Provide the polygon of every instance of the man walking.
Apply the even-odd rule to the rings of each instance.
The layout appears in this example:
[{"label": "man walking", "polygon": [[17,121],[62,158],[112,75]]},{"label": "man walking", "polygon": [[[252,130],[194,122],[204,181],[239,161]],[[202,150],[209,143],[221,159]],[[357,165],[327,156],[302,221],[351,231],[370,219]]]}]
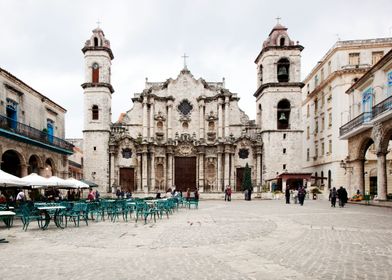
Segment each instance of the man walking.
[{"label": "man walking", "polygon": [[285,195],[286,200],[286,204],[290,204],[290,187],[288,186],[286,186]]}]

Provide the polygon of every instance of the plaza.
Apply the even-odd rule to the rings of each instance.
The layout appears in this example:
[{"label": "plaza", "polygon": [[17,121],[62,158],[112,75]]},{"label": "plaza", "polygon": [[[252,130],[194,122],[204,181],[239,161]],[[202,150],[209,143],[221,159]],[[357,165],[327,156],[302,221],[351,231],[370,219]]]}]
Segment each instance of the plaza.
[{"label": "plaza", "polygon": [[391,208],[373,207],[349,204],[344,208],[331,208],[327,200],[306,200],[303,207],[293,204],[286,205],[283,200],[254,200],[250,201],[236,200],[229,202],[217,200],[201,200],[198,209],[181,208],[176,213],[156,222],[142,223],[120,221],[113,223],[109,221],[90,222],[88,226],[83,224],[79,227],[70,226],[62,230],[52,225],[44,232],[32,223],[26,232],[22,231],[20,221],[16,220],[9,231],[1,224],[0,235],[11,242],[1,245],[0,260],[1,264],[0,273],[2,279],[64,279],[392,279]]}]

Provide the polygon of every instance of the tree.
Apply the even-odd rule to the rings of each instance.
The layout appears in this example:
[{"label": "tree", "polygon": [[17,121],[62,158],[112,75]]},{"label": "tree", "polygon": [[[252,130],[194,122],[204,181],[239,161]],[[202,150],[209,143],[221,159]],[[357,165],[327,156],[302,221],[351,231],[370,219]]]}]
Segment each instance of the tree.
[{"label": "tree", "polygon": [[244,191],[247,190],[250,192],[254,191],[253,190],[251,179],[251,170],[248,165],[248,162],[245,167],[244,174],[243,182],[242,183],[242,188]]}]

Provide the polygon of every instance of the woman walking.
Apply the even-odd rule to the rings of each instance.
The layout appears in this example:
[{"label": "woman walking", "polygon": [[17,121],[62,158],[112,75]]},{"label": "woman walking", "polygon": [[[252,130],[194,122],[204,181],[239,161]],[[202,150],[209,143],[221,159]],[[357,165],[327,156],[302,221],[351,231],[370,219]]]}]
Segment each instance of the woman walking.
[{"label": "woman walking", "polygon": [[331,208],[332,207],[336,207],[336,204],[337,192],[335,187],[333,187],[330,193]]}]

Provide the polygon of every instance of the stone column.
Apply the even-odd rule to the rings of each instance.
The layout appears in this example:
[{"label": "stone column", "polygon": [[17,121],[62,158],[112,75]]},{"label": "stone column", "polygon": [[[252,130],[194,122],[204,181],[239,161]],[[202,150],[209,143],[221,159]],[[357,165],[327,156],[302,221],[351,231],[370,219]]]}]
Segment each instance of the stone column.
[{"label": "stone column", "polygon": [[216,192],[220,192],[222,189],[222,150],[221,152],[220,147],[218,147],[217,158],[217,185],[215,190]]},{"label": "stone column", "polygon": [[156,191],[155,190],[155,154],[153,151],[151,154],[151,168],[150,185],[150,189],[148,189],[152,192]]},{"label": "stone column", "polygon": [[256,183],[257,187],[261,187],[261,155],[262,157],[261,147],[257,147],[256,150]]},{"label": "stone column", "polygon": [[205,139],[205,126],[204,109],[204,100],[199,100],[199,139]]},{"label": "stone column", "polygon": [[28,165],[26,164],[22,164],[20,165],[21,171],[21,177],[24,177],[28,175]]},{"label": "stone column", "polygon": [[144,140],[145,139],[148,137],[148,113],[147,102],[147,98],[145,97],[143,97],[142,107],[143,121],[143,132],[142,136]]},{"label": "stone column", "polygon": [[358,189],[360,190],[363,195],[365,190],[364,173],[364,161],[363,159],[359,159],[350,162],[347,169],[346,170],[346,176],[348,173],[348,176],[347,176],[350,180],[348,186],[349,195],[351,196],[355,194]]},{"label": "stone column", "polygon": [[225,158],[224,167],[224,187],[225,187],[230,184],[230,151],[228,147],[225,150],[225,155],[224,153]]},{"label": "stone column", "polygon": [[115,191],[113,187],[112,188],[114,181],[115,183],[116,178],[115,171],[115,162],[114,158],[115,158],[114,152],[111,152],[109,153],[111,165],[110,166],[110,170],[109,170],[111,181],[109,182],[110,186],[110,190],[113,194]]},{"label": "stone column", "polygon": [[173,155],[171,149],[169,149],[167,155],[167,188],[171,188],[173,185]]},{"label": "stone column", "polygon": [[149,135],[151,142],[155,136],[154,125],[154,113],[155,109],[154,102],[154,98],[151,98],[150,101],[150,120]]},{"label": "stone column", "polygon": [[236,175],[235,177],[236,172],[235,167],[235,154],[233,151],[231,154],[231,169],[230,173],[231,171],[230,180],[230,184],[232,188],[232,190],[235,190],[234,185],[235,187],[236,179]]},{"label": "stone column", "polygon": [[222,131],[223,121],[222,105],[222,101],[219,97],[218,102],[218,139],[221,139],[223,135]]},{"label": "stone column", "polygon": [[168,103],[168,108],[167,125],[167,137],[168,139],[172,139],[172,108],[173,104],[171,100],[169,100]]},{"label": "stone column", "polygon": [[204,155],[205,154],[201,153],[199,155],[199,175],[198,179],[199,191],[202,192],[204,191]]},{"label": "stone column", "polygon": [[142,182],[142,164],[142,154],[140,153],[136,156],[138,156],[137,173],[137,191],[139,192],[143,191]]},{"label": "stone column", "polygon": [[382,200],[386,200],[387,184],[386,160],[386,153],[379,152],[378,154],[377,152],[377,195],[378,199]]},{"label": "stone column", "polygon": [[144,150],[143,148],[142,157],[142,189],[145,193],[148,192],[148,165],[147,161],[148,159],[147,154],[147,150]]},{"label": "stone column", "polygon": [[225,115],[224,132],[224,137],[226,137],[227,138],[230,134],[229,128],[230,122],[230,99],[227,95],[225,98]]}]

